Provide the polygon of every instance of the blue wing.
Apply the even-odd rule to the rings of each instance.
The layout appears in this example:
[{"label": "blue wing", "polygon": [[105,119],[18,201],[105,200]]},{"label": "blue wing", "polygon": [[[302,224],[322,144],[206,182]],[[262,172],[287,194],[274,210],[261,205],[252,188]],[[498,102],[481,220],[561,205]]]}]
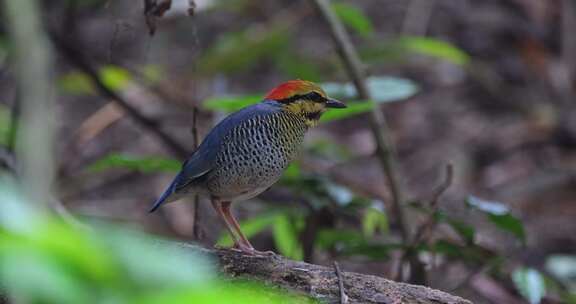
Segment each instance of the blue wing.
[{"label": "blue wing", "polygon": [[172,195],[177,193],[188,185],[202,178],[212,170],[216,160],[223,138],[234,128],[244,121],[257,116],[267,115],[281,111],[280,105],[273,101],[266,101],[247,107],[230,115],[211,130],[202,143],[189,159],[184,162],[181,170],[169,186],[160,197],[153,205],[149,212],[152,212],[159,208],[163,203],[171,201]]}]

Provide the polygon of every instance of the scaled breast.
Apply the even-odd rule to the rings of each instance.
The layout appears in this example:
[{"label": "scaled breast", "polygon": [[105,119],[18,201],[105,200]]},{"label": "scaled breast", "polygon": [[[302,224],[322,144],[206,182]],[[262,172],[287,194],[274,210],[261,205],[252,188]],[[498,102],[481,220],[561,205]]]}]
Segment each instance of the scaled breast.
[{"label": "scaled breast", "polygon": [[256,116],[240,123],[224,136],[221,147],[217,156],[215,169],[208,178],[208,188],[213,196],[228,197],[228,198],[241,195],[262,188],[267,188],[278,180],[289,163],[296,155],[302,143],[307,127],[303,119],[291,112],[279,112],[266,115]]}]

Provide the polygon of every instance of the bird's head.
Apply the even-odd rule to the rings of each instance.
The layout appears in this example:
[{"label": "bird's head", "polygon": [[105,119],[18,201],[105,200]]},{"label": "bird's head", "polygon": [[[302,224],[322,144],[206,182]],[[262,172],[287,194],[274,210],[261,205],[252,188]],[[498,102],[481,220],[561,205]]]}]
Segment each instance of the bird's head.
[{"label": "bird's head", "polygon": [[308,126],[315,126],[318,122],[322,114],[329,108],[346,108],[345,104],[337,100],[329,98],[323,90],[316,84],[310,81],[298,80],[292,80],[284,83],[271,90],[264,99],[273,101],[278,103],[286,110],[301,116],[305,121]]}]

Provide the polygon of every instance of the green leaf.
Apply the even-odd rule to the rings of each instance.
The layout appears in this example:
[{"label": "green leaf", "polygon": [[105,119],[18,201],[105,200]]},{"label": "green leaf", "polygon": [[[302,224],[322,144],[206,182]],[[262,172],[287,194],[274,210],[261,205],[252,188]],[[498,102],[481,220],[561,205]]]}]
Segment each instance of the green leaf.
[{"label": "green leaf", "polygon": [[[90,78],[84,73],[77,71],[73,71],[62,76],[59,80],[59,86],[64,92],[75,95],[95,94],[95,88]],[[99,69],[98,73],[105,86],[112,90],[117,91],[121,90],[127,87],[132,78],[130,72],[120,67],[112,65],[106,65]]]},{"label": "green leaf", "polygon": [[145,173],[154,172],[177,172],[182,167],[179,161],[171,159],[159,157],[139,157],[130,155],[113,153],[108,155],[89,166],[88,170],[95,173],[111,169],[117,169],[117,168],[133,170]]},{"label": "green leaf", "polygon": [[292,164],[291,162],[285,171],[284,171],[282,179],[288,179],[292,180],[297,179],[300,177],[301,177],[301,168],[298,162],[292,162]]},{"label": "green leaf", "polygon": [[374,104],[370,102],[347,102],[347,108],[334,110],[335,111],[328,111],[324,113],[321,117],[320,122],[323,123],[339,120],[355,116],[361,114],[369,112],[374,108]]},{"label": "green leaf", "polygon": [[152,64],[148,64],[143,67],[141,71],[144,79],[148,84],[155,84],[159,82],[162,78],[164,74],[164,72],[161,66],[159,65]]},{"label": "green leaf", "polygon": [[541,273],[535,269],[522,267],[515,270],[512,274],[512,278],[515,285],[518,290],[523,297],[531,304],[539,304],[546,293],[546,288],[545,281]]},{"label": "green leaf", "polygon": [[502,203],[498,202],[485,200],[474,196],[469,196],[466,201],[467,205],[481,211],[485,213],[496,215],[504,215],[510,213],[510,209]]},{"label": "green leaf", "polygon": [[[246,220],[241,222],[240,225],[243,233],[248,239],[257,234],[261,232],[274,224],[277,216],[276,212],[271,213],[266,213]],[[233,245],[233,241],[229,234],[225,231],[219,239],[217,243],[218,246],[223,246],[227,247]]]},{"label": "green leaf", "polygon": [[472,226],[462,221],[458,220],[451,219],[447,219],[446,221],[463,239],[466,243],[467,244],[474,244],[475,238],[475,228]]},{"label": "green leaf", "polygon": [[[380,103],[396,102],[410,97],[418,92],[418,86],[410,80],[401,78],[384,76],[373,76],[366,79],[366,83],[371,95],[375,102]],[[329,96],[345,99],[353,99],[357,97],[355,86],[351,83],[322,83],[321,86]],[[349,106],[353,103],[347,103]]]},{"label": "green leaf", "polygon": [[363,37],[366,38],[372,35],[374,31],[373,25],[370,19],[359,9],[355,6],[350,4],[338,2],[332,2],[332,8],[335,13],[345,25],[351,28]]},{"label": "green leaf", "polygon": [[366,258],[377,261],[382,260],[386,260],[390,258],[390,252],[398,250],[403,249],[402,244],[380,244],[362,243],[355,246],[345,247],[341,248],[340,254],[347,256],[356,256]]},{"label": "green leaf", "polygon": [[[178,243],[149,236],[141,232],[124,229],[110,228],[108,224],[98,226],[99,237],[103,239],[110,255],[121,264],[129,279],[142,288],[157,288],[199,286],[211,283],[216,279],[214,266],[208,257],[194,251],[190,248]],[[134,257],[134,252],[138,252],[138,256]]]},{"label": "green leaf", "polygon": [[[438,222],[446,223],[452,227],[462,238],[467,244],[474,244],[475,232],[475,228],[472,226],[460,220],[449,217],[446,213],[440,210],[436,210],[434,216]],[[422,211],[430,212],[429,210],[423,209]],[[420,206],[415,208],[420,209]]]},{"label": "green leaf", "polygon": [[273,233],[275,244],[281,254],[291,259],[298,260],[303,260],[303,250],[299,240],[299,229],[297,229],[293,216],[290,216],[286,214],[279,214],[276,218],[274,222],[273,229]]},{"label": "green leaf", "polygon": [[[373,98],[376,103],[384,103],[400,101],[410,97],[417,93],[418,87],[412,81],[405,79],[393,77],[369,77],[367,80],[367,86]],[[374,103],[366,101],[347,102],[347,108],[333,111],[328,111],[322,115],[321,122],[328,122],[347,118],[371,111],[375,107]],[[354,99],[357,97],[355,86],[351,83],[333,83],[329,82],[320,84],[328,95],[345,100]]]},{"label": "green leaf", "polygon": [[432,251],[436,253],[440,253],[452,258],[459,259],[472,262],[484,264],[491,256],[489,252],[480,247],[473,244],[461,245],[457,244],[444,240],[437,240],[430,249],[425,247],[421,249]]},{"label": "green leaf", "polygon": [[11,135],[11,132],[15,132],[15,130],[11,130],[12,126],[11,112],[9,108],[6,106],[2,104],[0,104],[0,145],[8,146],[8,141]]},{"label": "green leaf", "polygon": [[238,111],[244,108],[253,104],[257,103],[262,100],[262,95],[247,95],[245,96],[217,97],[208,99],[203,103],[203,107],[207,110],[217,111],[221,111],[226,113],[230,113]]},{"label": "green leaf", "polygon": [[86,74],[80,72],[74,71],[63,75],[58,82],[60,89],[69,94],[75,95],[94,94],[95,90],[92,83]]},{"label": "green leaf", "polygon": [[108,65],[101,68],[99,72],[103,82],[105,86],[115,91],[118,91],[127,87],[131,80],[131,76],[129,72],[125,69],[117,66],[112,65]]},{"label": "green leaf", "polygon": [[560,255],[555,254],[548,257],[545,264],[546,268],[552,275],[560,280],[567,286],[569,286],[572,292],[576,292],[576,255]]},{"label": "green leaf", "polygon": [[368,242],[362,233],[354,230],[344,229],[323,229],[320,230],[316,239],[315,245],[322,249],[326,249],[337,250],[339,254],[347,256],[359,256],[376,260],[388,259],[390,251],[401,249],[403,248],[403,244],[385,244]]},{"label": "green leaf", "polygon": [[502,230],[509,232],[524,243],[526,239],[524,227],[523,223],[516,217],[511,214],[497,215],[493,214],[489,214],[488,217],[491,222],[496,226]]},{"label": "green leaf", "polygon": [[492,222],[497,228],[510,233],[520,240],[524,244],[526,240],[524,225],[520,219],[511,214],[510,209],[502,203],[484,200],[473,196],[469,196],[466,201],[467,205],[485,213],[490,222]]},{"label": "green leaf", "polygon": [[402,47],[409,51],[441,59],[460,65],[466,65],[470,60],[470,56],[461,49],[446,41],[427,37],[407,36],[399,39],[398,44]]},{"label": "green leaf", "polygon": [[10,290],[11,295],[15,298],[23,302],[34,303],[34,299],[45,299],[44,303],[68,303],[72,304],[77,303],[89,303],[92,297],[90,287],[83,282],[74,278],[68,270],[62,268],[55,260],[41,252],[28,249],[12,247],[1,254],[0,265],[0,279],[3,283],[3,289]]},{"label": "green leaf", "polygon": [[366,243],[366,241],[363,235],[357,231],[344,229],[321,229],[318,234],[315,245],[316,245],[323,249],[328,249],[335,246],[354,246]]},{"label": "green leaf", "polygon": [[381,212],[381,211],[375,208],[369,207],[365,212],[364,216],[362,220],[362,227],[363,232],[366,237],[371,237],[378,231],[384,233],[388,233],[389,229],[389,225],[388,218],[385,212]]}]

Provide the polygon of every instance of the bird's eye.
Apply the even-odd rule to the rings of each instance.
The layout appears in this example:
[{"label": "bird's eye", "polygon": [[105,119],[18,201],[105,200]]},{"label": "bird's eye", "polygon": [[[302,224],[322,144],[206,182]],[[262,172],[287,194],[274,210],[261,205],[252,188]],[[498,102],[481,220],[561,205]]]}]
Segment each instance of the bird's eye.
[{"label": "bird's eye", "polygon": [[307,95],[308,99],[315,102],[324,102],[327,100],[322,95],[317,92],[312,92],[308,94]]}]

